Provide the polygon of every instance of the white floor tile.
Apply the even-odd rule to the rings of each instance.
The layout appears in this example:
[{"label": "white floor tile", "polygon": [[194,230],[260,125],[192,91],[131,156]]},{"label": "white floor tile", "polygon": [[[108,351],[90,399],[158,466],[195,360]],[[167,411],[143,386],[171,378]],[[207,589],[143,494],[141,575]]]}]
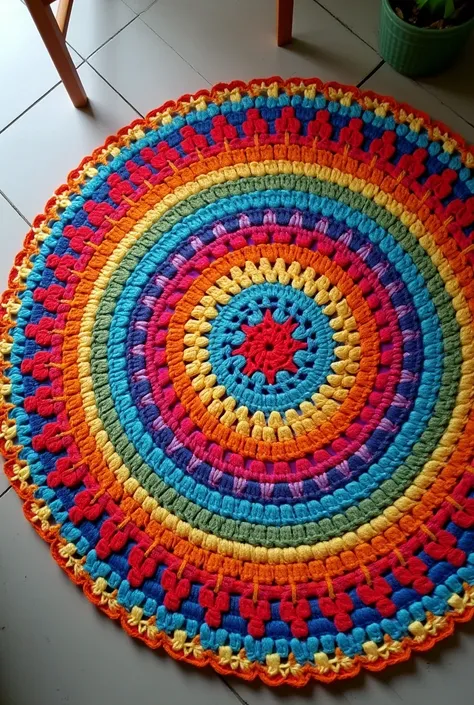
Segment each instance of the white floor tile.
[{"label": "white floor tile", "polygon": [[435,119],[444,123],[454,131],[459,133],[468,141],[474,143],[474,128],[466,122],[446,105],[441,102],[438,98],[422,88],[415,82],[395,72],[392,68],[385,64],[362,86],[363,90],[370,90],[393,97],[399,101],[404,102],[426,113]]},{"label": "white floor tile", "polygon": [[276,44],[274,0],[160,0],[140,17],[198,71],[212,83],[237,79],[248,79],[278,74],[284,76],[318,76],[325,80],[337,80],[348,83],[357,83],[377,64],[378,58],[375,52],[351,33],[312,0],[298,0],[295,4],[294,41],[288,48],[278,48]]},{"label": "white floor tile", "polygon": [[143,114],[171,99],[175,99],[186,93],[192,93],[208,86],[208,82],[190,66],[154,32],[138,18],[90,58],[90,62],[111,85]]},{"label": "white floor tile", "polygon": [[419,83],[429,91],[433,93],[438,99],[469,122],[474,125],[474,35],[470,41],[466,50],[462,57],[450,68],[438,76],[428,79],[420,80]]},{"label": "white floor tile", "polygon": [[126,3],[134,12],[139,13],[143,12],[151,6],[156,0],[125,0]]},{"label": "white floor tile", "polygon": [[[325,685],[313,683],[300,690],[288,687],[275,689],[266,687],[254,682],[250,683],[232,681],[232,685],[241,698],[249,705],[346,705],[350,704],[379,705],[401,705],[401,700],[391,688],[373,677],[359,677],[354,681],[350,681]],[[403,705],[416,705],[414,701],[408,700]]]},{"label": "white floor tile", "polygon": [[84,64],[79,71],[90,100],[90,106],[84,110],[75,109],[61,84],[0,135],[0,188],[30,221],[40,212],[57,187],[65,181],[69,172],[76,167],[82,159],[103,143],[108,135],[116,133],[119,129],[133,120],[137,115],[121,97],[105,83],[90,66]]},{"label": "white floor tile", "polygon": [[[46,48],[26,7],[17,0],[3,0],[0,4],[0,131],[27,109],[56,84],[61,80]],[[71,51],[74,62],[78,66],[83,59],[75,52]]]},{"label": "white floor tile", "polygon": [[212,702],[221,705],[238,705],[238,701],[219,678],[208,670],[185,666],[136,642],[108,618],[102,616],[53,562],[46,543],[39,538],[23,516],[19,499],[11,490],[0,501],[0,639],[2,690],[2,704],[7,705],[75,705],[109,703],[115,705],[207,705]]},{"label": "white floor tile", "polygon": [[380,4],[381,0],[316,0],[320,5],[325,6],[327,10],[356,34],[376,50],[378,50],[378,35],[380,8]]},{"label": "white floor tile", "polygon": [[72,10],[70,23],[67,35],[68,41],[82,57],[86,58],[133,20],[136,15],[129,6],[120,0],[76,0]]}]

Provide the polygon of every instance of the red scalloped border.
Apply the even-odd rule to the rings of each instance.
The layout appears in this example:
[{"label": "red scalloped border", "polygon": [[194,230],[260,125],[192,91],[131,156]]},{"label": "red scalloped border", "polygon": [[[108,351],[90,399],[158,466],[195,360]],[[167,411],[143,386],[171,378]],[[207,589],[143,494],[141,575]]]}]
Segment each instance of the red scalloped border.
[{"label": "red scalloped border", "polygon": [[[43,528],[34,509],[34,485],[26,485],[14,477],[14,466],[19,460],[20,447],[8,448],[9,442],[2,436],[0,440],[0,451],[5,459],[5,473],[15,491],[23,501],[23,513],[39,535],[50,545],[50,551],[54,559],[73,583],[80,586],[87,598],[111,619],[120,620],[121,626],[129,635],[142,641],[155,650],[162,647],[173,659],[187,662],[199,667],[209,665],[220,675],[235,675],[250,682],[258,678],[269,686],[288,685],[301,688],[311,680],[327,683],[354,677],[363,669],[374,672],[383,670],[390,665],[408,660],[413,652],[422,652],[431,649],[435,644],[451,635],[457,622],[469,622],[474,616],[474,606],[467,606],[462,612],[453,610],[444,616],[445,623],[437,633],[421,641],[406,637],[400,643],[401,651],[375,661],[359,655],[353,659],[351,668],[325,674],[308,664],[300,668],[298,674],[271,676],[263,665],[255,663],[245,672],[220,664],[216,654],[208,650],[199,658],[176,651],[173,647],[171,638],[163,633],[154,642],[129,623],[127,610],[119,606],[114,610],[101,603],[100,597],[92,592],[92,579],[86,575],[76,575],[73,566],[67,565],[68,559],[61,555],[60,550],[67,543],[59,534],[58,529],[53,527]],[[33,228],[37,229],[54,217],[55,196],[76,188],[76,183],[85,165],[97,160],[104,150],[115,143],[121,144],[130,130],[137,127],[147,128],[154,117],[166,111],[178,112],[181,107],[202,97],[212,100],[220,93],[237,89],[247,92],[263,91],[275,84],[283,89],[314,86],[317,91],[327,95],[331,90],[352,94],[352,99],[360,102],[366,99],[379,101],[387,105],[394,116],[403,111],[408,115],[421,119],[427,129],[438,129],[443,139],[454,141],[464,163],[470,159],[474,162],[474,146],[469,146],[460,135],[452,131],[443,123],[432,119],[426,114],[394,99],[371,91],[361,91],[357,87],[333,82],[324,83],[316,78],[293,78],[285,80],[277,76],[267,78],[216,84],[210,90],[204,89],[194,94],[185,94],[175,101],[168,101],[142,118],[138,118],[105,140],[104,144],[82,160],[78,167],[70,172],[65,183],[58,187],[45,206],[44,212],[34,219]],[[14,301],[22,286],[18,276],[20,266],[38,251],[35,233],[31,228],[25,237],[22,248],[16,257],[8,279],[8,287],[0,299],[0,306],[6,310],[0,321],[0,341],[8,341],[10,328],[15,325],[7,309],[7,304]],[[2,398],[0,402],[0,427],[7,421],[8,411],[13,406]],[[3,378],[8,365],[3,362],[0,366]]]}]

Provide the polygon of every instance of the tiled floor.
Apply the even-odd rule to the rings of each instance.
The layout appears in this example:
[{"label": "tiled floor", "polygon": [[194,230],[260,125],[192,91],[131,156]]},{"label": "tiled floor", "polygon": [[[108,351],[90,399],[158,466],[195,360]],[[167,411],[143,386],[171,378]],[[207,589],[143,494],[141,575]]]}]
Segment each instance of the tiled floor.
[{"label": "tiled floor", "polygon": [[[296,0],[295,40],[288,49],[277,49],[274,40],[274,0],[76,0],[68,39],[91,102],[84,112],[73,109],[21,0],[0,0],[0,284],[5,287],[8,269],[29,225],[51,194],[80,160],[119,128],[165,101],[219,81],[277,74],[311,76],[357,84],[417,106],[474,142],[474,87],[472,79],[474,41],[460,64],[440,77],[418,83],[399,76],[381,61],[377,53],[378,0]],[[335,687],[314,686],[298,693],[285,690],[276,692],[180,665],[133,642],[89,605],[49,558],[47,548],[22,517],[19,501],[0,473],[0,705],[81,704],[199,705],[215,701],[219,705],[271,705],[285,701],[295,705],[309,702],[390,705],[401,702],[460,705],[472,697],[472,662],[474,658],[474,627],[466,626],[439,648],[381,675],[365,676]]]}]

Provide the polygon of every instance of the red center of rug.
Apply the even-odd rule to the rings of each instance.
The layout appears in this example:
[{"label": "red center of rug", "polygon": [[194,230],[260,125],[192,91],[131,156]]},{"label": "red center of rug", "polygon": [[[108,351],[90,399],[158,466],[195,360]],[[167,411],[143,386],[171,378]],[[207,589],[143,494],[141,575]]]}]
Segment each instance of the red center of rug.
[{"label": "red center of rug", "polygon": [[281,371],[298,372],[293,359],[295,353],[307,347],[307,343],[293,338],[292,333],[298,326],[290,316],[283,324],[275,321],[270,310],[267,309],[263,319],[259,324],[253,326],[247,325],[242,325],[241,330],[246,336],[245,341],[233,351],[231,355],[243,355],[246,359],[246,364],[242,372],[249,376],[258,371],[262,372],[270,384],[275,384],[276,374]]}]

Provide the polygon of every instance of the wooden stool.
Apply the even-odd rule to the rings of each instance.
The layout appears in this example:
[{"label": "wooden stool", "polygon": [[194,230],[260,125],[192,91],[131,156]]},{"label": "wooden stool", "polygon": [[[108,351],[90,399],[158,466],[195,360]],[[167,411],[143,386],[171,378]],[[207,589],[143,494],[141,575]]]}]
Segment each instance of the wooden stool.
[{"label": "wooden stool", "polygon": [[74,64],[65,41],[73,0],[60,0],[56,17],[52,11],[50,5],[54,0],[24,0],[27,6],[54,64],[75,107],[79,108],[83,107],[89,102],[76,68]]}]

